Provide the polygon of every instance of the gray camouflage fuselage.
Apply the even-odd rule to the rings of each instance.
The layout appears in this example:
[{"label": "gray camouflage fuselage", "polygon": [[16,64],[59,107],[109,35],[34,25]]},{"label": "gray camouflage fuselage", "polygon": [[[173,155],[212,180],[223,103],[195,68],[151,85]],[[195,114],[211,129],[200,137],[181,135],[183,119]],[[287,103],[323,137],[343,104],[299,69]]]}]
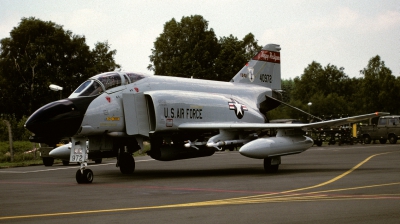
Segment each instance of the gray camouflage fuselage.
[{"label": "gray camouflage fuselage", "polygon": [[[178,130],[178,126],[182,123],[191,122],[230,122],[234,121],[239,122],[264,123],[266,119],[264,115],[260,112],[261,103],[267,100],[265,95],[272,96],[272,90],[265,87],[246,84],[227,82],[221,82],[204,80],[172,77],[156,76],[149,76],[134,83],[121,86],[118,91],[106,92],[100,95],[92,101],[87,110],[82,123],[83,131],[77,135],[100,134],[106,132],[124,132],[132,127],[126,127],[126,117],[130,115],[125,113],[137,106],[134,97],[143,99],[149,95],[155,109],[155,115],[146,112],[147,115],[153,116],[155,123],[150,125],[149,131],[159,131]],[[245,106],[247,110],[237,111],[229,109],[229,102],[236,102]],[[151,102],[147,101],[147,105],[140,106],[148,106]],[[142,108],[144,111],[148,108]],[[134,99],[129,102],[129,99]]]}]

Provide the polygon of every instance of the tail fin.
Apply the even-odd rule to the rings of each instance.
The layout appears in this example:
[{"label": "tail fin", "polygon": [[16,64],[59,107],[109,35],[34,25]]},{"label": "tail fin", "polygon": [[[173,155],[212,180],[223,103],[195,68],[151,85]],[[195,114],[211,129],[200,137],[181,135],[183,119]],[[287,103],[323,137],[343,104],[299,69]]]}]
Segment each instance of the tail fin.
[{"label": "tail fin", "polygon": [[234,76],[231,82],[246,83],[254,84],[263,86],[268,87],[275,90],[281,90],[281,80],[280,57],[280,45],[274,44],[269,44],[264,47]]}]

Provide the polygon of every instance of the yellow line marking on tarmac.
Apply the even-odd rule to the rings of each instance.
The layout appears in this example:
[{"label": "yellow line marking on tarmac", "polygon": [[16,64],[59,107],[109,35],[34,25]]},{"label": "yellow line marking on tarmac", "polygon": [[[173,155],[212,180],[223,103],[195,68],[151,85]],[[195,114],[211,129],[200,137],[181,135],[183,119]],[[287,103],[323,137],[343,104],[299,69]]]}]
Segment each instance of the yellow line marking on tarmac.
[{"label": "yellow line marking on tarmac", "polygon": [[[390,197],[394,197],[386,194],[378,195],[312,195],[322,193],[343,191],[368,188],[379,187],[394,185],[400,185],[400,182],[365,186],[347,188],[328,190],[304,193],[290,194],[289,193],[301,191],[315,188],[327,185],[340,179],[349,174],[364,164],[375,156],[387,154],[392,152],[386,152],[373,155],[364,160],[349,170],[338,176],[332,179],[322,183],[308,187],[295,189],[281,192],[250,196],[208,201],[166,205],[154,206],[150,206],[131,208],[110,209],[100,210],[94,210],[71,212],[25,215],[0,217],[0,220],[4,220],[28,218],[48,217],[85,214],[102,213],[112,212],[133,211],[142,210],[159,209],[172,208],[195,207],[208,206],[229,205],[248,204],[274,202],[291,202],[331,200],[363,200],[380,199]],[[396,199],[400,199],[397,196]]]},{"label": "yellow line marking on tarmac", "polygon": [[371,188],[378,187],[394,185],[400,185],[400,182],[397,182],[393,183],[381,184],[365,186],[355,187],[348,188],[336,189],[328,190],[313,192],[311,193],[325,193],[330,192],[345,191],[359,189]]},{"label": "yellow line marking on tarmac", "polygon": [[355,166],[351,169],[340,175],[328,181],[324,182],[323,183],[308,187],[304,188],[296,189],[283,192],[281,193],[287,193],[301,191],[306,190],[323,186],[334,182],[340,179],[349,174],[371,159],[376,156],[381,155],[392,153],[393,152],[384,152],[386,153],[381,153],[373,155],[369,157]]},{"label": "yellow line marking on tarmac", "polygon": [[284,194],[301,191],[315,188],[323,186],[334,182],[340,179],[349,174],[359,167],[364,164],[371,159],[376,156],[390,153],[394,153],[392,152],[384,152],[386,153],[381,153],[373,155],[369,157],[352,168],[344,173],[334,178],[323,183],[308,187],[290,190],[281,192],[264,194],[260,195],[250,196],[237,198],[227,199],[224,200],[228,200],[247,199],[249,199],[250,198],[268,196],[280,194]]}]

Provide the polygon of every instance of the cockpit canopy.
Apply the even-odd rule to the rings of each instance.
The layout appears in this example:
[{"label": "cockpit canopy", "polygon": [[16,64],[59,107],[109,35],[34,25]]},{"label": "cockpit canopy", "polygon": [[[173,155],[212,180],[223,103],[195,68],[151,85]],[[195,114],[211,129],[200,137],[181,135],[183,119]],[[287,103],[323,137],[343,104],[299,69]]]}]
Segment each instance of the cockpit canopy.
[{"label": "cockpit canopy", "polygon": [[90,78],[79,86],[69,97],[70,98],[82,97],[89,96],[93,96],[98,95],[108,90],[116,87],[133,83],[142,79],[147,76],[143,74],[124,72],[109,72],[105,73],[99,74]]}]

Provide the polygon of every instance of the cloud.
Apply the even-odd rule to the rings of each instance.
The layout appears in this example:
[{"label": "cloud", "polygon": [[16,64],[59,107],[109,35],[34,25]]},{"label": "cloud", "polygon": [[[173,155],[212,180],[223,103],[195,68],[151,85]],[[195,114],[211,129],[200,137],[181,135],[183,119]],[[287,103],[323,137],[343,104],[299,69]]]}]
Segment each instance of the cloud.
[{"label": "cloud", "polygon": [[66,30],[70,30],[73,34],[77,35],[81,35],[85,36],[88,45],[93,46],[95,42],[100,40],[94,40],[96,34],[104,32],[104,25],[108,25],[107,22],[108,15],[103,13],[99,10],[92,9],[88,8],[72,9],[64,6],[65,10],[54,11],[44,14],[43,13],[36,17],[44,21],[51,21],[62,26]]},{"label": "cloud", "polygon": [[70,18],[65,25],[72,27],[79,28],[89,28],[93,29],[94,27],[97,28],[101,28],[103,24],[107,22],[108,18],[108,14],[101,13],[101,11],[96,11],[92,9],[80,9],[75,11],[68,17]]},{"label": "cloud", "polygon": [[363,13],[361,11],[357,10],[350,9],[349,7],[340,7],[330,13],[315,20],[310,24],[305,26],[311,29],[320,29],[339,30],[343,29],[350,30],[354,32],[366,33],[371,32],[386,31],[400,27],[400,12],[396,11],[384,11],[374,15]]},{"label": "cloud", "polygon": [[371,21],[372,26],[375,27],[375,30],[379,29],[382,30],[398,29],[400,26],[400,12],[398,11],[387,11],[383,13],[378,15],[373,21]]},{"label": "cloud", "polygon": [[19,17],[17,14],[13,13],[7,13],[1,17],[0,30],[0,39],[7,37],[10,37],[10,33],[13,28],[18,26],[20,21],[22,17]]},{"label": "cloud", "polygon": [[135,71],[139,72],[152,73],[146,69],[150,62],[148,57],[151,53],[151,49],[154,47],[153,44],[155,38],[161,31],[154,29],[150,29],[142,30],[132,29],[126,30],[112,37],[108,42],[112,44],[110,49],[117,49],[117,53],[115,58],[117,62],[121,65],[124,70]]}]

